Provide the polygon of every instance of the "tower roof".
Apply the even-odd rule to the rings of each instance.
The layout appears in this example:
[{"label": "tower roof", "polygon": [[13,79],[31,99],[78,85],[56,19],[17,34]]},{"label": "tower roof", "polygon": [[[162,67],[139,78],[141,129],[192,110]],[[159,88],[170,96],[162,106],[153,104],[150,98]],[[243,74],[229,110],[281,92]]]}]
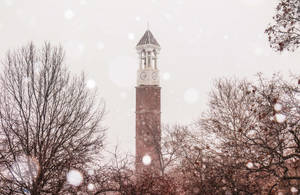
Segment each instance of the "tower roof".
[{"label": "tower roof", "polygon": [[159,43],[157,41],[154,37],[150,30],[147,30],[143,36],[138,43],[137,46],[140,46],[150,44],[160,47]]}]

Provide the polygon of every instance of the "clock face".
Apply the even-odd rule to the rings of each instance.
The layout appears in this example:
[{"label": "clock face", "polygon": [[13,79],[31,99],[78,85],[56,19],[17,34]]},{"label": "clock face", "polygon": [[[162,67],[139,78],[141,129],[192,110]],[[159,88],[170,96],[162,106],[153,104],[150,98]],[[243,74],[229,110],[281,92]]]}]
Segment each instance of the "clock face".
[{"label": "clock face", "polygon": [[157,80],[158,78],[158,73],[157,72],[153,72],[152,74],[152,78],[153,80]]},{"label": "clock face", "polygon": [[145,80],[147,76],[146,72],[141,72],[140,74],[140,78],[141,80]]}]

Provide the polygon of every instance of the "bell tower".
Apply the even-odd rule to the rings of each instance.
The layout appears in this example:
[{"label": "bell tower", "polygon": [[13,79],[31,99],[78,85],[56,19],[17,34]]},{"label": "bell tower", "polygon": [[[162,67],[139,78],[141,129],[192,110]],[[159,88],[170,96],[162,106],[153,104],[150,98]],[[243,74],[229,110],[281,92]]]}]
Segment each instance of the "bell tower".
[{"label": "bell tower", "polygon": [[150,170],[159,173],[160,167],[161,133],[161,120],[160,91],[161,87],[159,85],[159,73],[157,61],[160,48],[160,46],[149,29],[148,29],[138,43],[136,47],[139,58],[139,68],[137,72],[136,101],[136,171],[139,173]]}]

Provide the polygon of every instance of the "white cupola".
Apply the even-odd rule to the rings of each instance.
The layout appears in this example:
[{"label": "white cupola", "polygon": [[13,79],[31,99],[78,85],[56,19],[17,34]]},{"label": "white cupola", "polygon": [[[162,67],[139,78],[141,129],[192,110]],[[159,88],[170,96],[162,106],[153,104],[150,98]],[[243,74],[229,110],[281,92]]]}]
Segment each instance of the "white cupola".
[{"label": "white cupola", "polygon": [[159,71],[157,67],[157,63],[158,55],[161,49],[159,44],[154,37],[150,30],[148,29],[138,43],[136,47],[137,51],[139,55],[139,68],[137,72],[137,85],[159,85]]}]

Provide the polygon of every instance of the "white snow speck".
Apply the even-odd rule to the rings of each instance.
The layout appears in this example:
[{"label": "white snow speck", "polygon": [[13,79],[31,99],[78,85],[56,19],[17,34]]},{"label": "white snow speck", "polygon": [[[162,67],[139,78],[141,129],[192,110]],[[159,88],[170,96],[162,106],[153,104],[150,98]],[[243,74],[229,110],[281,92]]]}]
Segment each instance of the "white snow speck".
[{"label": "white snow speck", "polygon": [[82,53],[83,52],[85,48],[84,44],[80,43],[77,45],[77,47],[79,52]]},{"label": "white snow speck", "polygon": [[83,177],[81,173],[77,170],[73,169],[74,170],[70,170],[67,174],[67,179],[68,183],[74,186],[78,186],[82,183],[83,179]]},{"label": "white snow speck", "polygon": [[172,19],[172,15],[169,13],[164,13],[164,16],[166,20],[171,20]]},{"label": "white snow speck", "polygon": [[225,35],[222,37],[226,40],[230,39],[229,38],[229,35]]},{"label": "white snow speck", "polygon": [[142,160],[143,164],[147,166],[151,164],[151,157],[148,155],[144,155],[146,156],[143,156]]},{"label": "white snow speck", "polygon": [[87,80],[86,84],[87,88],[91,89],[95,88],[96,84],[96,82],[94,80],[90,79],[88,80]]},{"label": "white snow speck", "polygon": [[252,162],[248,162],[246,166],[250,169],[253,168],[253,163]]},{"label": "white snow speck", "polygon": [[89,169],[88,171],[88,175],[94,175],[94,170],[93,169]]},{"label": "white snow speck", "polygon": [[66,19],[70,20],[71,19],[75,16],[74,12],[70,9],[69,9],[65,11],[64,15]]},{"label": "white snow speck", "polygon": [[13,5],[13,1],[11,0],[5,0],[5,2],[6,6],[10,6],[9,7]]},{"label": "white snow speck", "polygon": [[34,66],[34,70],[36,73],[40,72],[43,67],[43,63],[39,61],[35,63]]},{"label": "white snow speck", "polygon": [[278,103],[277,102],[274,106],[274,110],[277,112],[281,111],[282,107],[282,105]]},{"label": "white snow speck", "polygon": [[104,43],[102,41],[98,41],[97,46],[98,50],[100,50],[104,49]]},{"label": "white snow speck", "polygon": [[186,103],[191,104],[192,104],[197,102],[199,97],[199,93],[198,90],[197,90],[193,88],[189,88],[191,89],[187,89],[184,94],[184,99]]},{"label": "white snow speck", "polygon": [[128,39],[130,40],[134,40],[135,38],[135,34],[133,33],[128,33]]},{"label": "white snow speck", "polygon": [[297,193],[298,191],[299,190],[295,187],[291,187],[290,191],[293,193]]},{"label": "white snow speck", "polygon": [[277,114],[275,115],[275,119],[278,123],[282,123],[285,122],[286,118],[286,116],[282,114]]},{"label": "white snow speck", "polygon": [[169,80],[171,76],[169,72],[165,72],[164,74],[163,72],[163,80],[167,81],[168,80]]},{"label": "white snow speck", "polygon": [[95,189],[95,185],[90,183],[89,185],[88,183],[88,187],[87,187],[89,191],[93,191]]},{"label": "white snow speck", "polygon": [[256,133],[256,130],[252,129],[248,131],[247,134],[248,137],[253,138],[253,137]]},{"label": "white snow speck", "polygon": [[140,16],[136,16],[135,20],[138,22],[142,21],[141,20],[141,17]]},{"label": "white snow speck", "polygon": [[180,25],[177,27],[177,31],[181,33],[182,32],[184,31],[184,27]]},{"label": "white snow speck", "polygon": [[82,5],[86,5],[87,3],[87,1],[85,0],[80,0],[80,4]]}]

